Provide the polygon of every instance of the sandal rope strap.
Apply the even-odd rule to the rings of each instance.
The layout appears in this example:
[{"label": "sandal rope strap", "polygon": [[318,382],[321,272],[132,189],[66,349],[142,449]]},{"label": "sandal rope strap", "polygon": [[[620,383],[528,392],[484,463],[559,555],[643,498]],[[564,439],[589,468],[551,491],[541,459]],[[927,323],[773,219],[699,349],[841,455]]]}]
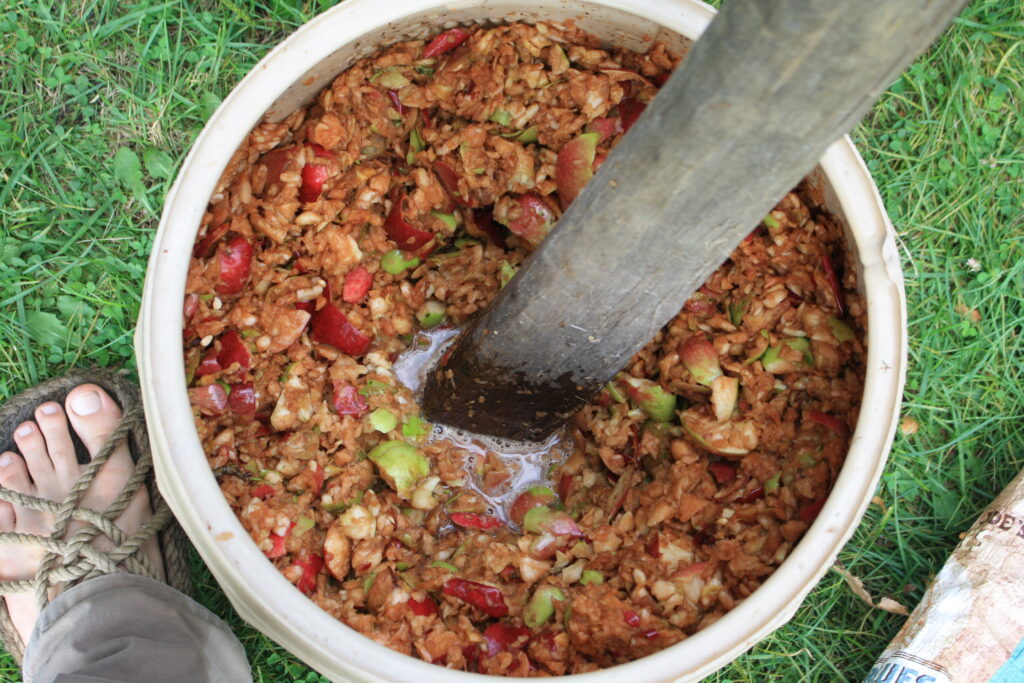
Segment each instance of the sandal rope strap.
[{"label": "sandal rope strap", "polygon": [[[172,519],[172,512],[163,500],[154,500],[155,514],[133,534],[127,535],[113,523],[127,507],[140,487],[144,485],[153,467],[152,456],[147,450],[140,455],[128,481],[114,501],[102,512],[79,506],[81,501],[99,471],[109,459],[114,450],[145,419],[140,405],[134,405],[125,411],[117,427],[98,452],[84,468],[82,475],[64,500],[59,503],[16,492],[0,486],[0,499],[16,505],[50,513],[55,516],[54,531],[50,536],[16,533],[0,533],[0,543],[45,549],[35,578],[0,582],[0,594],[35,591],[40,611],[49,603],[50,588],[64,584],[73,585],[86,579],[123,570],[156,579],[160,578],[142,549],[143,545],[166,527]],[[103,552],[94,545],[96,537],[103,535],[115,546]],[[72,521],[83,525],[66,539]]]}]

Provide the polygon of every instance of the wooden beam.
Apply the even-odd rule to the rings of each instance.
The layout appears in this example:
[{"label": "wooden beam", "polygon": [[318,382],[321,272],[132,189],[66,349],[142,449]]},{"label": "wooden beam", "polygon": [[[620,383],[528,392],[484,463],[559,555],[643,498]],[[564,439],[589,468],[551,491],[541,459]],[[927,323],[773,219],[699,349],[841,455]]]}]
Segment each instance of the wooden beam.
[{"label": "wooden beam", "polygon": [[888,84],[929,44],[965,4],[964,0],[730,0],[672,77],[541,245],[487,310],[461,336],[445,364],[428,376],[423,405],[429,418],[472,431],[517,439],[539,439],[553,431],[648,342],[786,192],[811,170],[826,148],[860,119]]}]

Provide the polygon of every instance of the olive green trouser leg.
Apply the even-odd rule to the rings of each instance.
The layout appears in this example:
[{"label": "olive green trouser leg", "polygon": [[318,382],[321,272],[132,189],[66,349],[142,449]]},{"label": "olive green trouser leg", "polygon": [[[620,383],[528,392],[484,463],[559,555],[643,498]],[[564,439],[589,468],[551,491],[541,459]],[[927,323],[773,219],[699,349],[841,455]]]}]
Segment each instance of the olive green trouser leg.
[{"label": "olive green trouser leg", "polygon": [[125,682],[154,683],[173,682],[248,683],[252,681],[251,671],[241,644],[224,622],[188,597],[165,584],[131,574],[111,574],[88,580],[60,595],[42,612],[27,645],[23,667],[25,683],[92,683]]}]

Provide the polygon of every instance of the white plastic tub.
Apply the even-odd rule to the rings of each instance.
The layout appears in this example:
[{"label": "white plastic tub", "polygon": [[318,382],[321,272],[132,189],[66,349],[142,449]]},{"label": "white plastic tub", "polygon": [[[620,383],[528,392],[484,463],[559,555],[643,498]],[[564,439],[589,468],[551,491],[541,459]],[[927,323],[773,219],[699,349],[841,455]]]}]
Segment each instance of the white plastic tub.
[{"label": "white plastic tub", "polygon": [[[476,21],[576,19],[581,27],[621,46],[643,49],[652,38],[683,46],[680,36],[695,38],[709,23],[714,10],[695,0],[407,0],[401,1],[347,0],[299,29],[261,61],[224,101],[197,140],[169,194],[150,259],[136,339],[142,387],[160,487],[182,525],[238,611],[245,619],[322,673],[336,680],[385,681],[481,680],[491,677],[447,670],[395,652],[364,637],[322,611],[282,577],[251,540],[221,495],[196,433],[186,390],[181,340],[181,312],[190,253],[208,198],[234,150],[265,115],[278,121],[310,98],[349,64],[383,45],[408,37],[427,37],[455,24]],[[823,510],[795,551],[755,594],[709,628],[662,652],[615,668],[574,677],[589,682],[696,680],[722,666],[787,621],[832,562],[861,519],[885,463],[895,429],[905,371],[906,326],[903,284],[892,230],[870,176],[850,141],[844,137],[829,148],[814,174],[832,211],[843,219],[860,262],[860,278],[869,308],[867,381],[860,416],[845,465]]]}]

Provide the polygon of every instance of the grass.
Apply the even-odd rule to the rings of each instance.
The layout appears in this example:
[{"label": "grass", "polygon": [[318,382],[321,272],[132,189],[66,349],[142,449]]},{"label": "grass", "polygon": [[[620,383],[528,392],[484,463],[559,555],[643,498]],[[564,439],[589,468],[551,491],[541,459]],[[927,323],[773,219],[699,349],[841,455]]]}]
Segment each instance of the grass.
[{"label": "grass", "polygon": [[[1016,0],[974,0],[935,46],[894,83],[852,135],[877,182],[899,236],[909,305],[910,367],[902,412],[907,429],[898,436],[875,501],[839,560],[873,592],[912,606],[977,514],[1024,465],[1024,356],[1021,349],[1024,285],[1024,41],[1024,7]],[[0,398],[79,365],[135,367],[131,344],[147,256],[164,197],[189,146],[223,95],[285,34],[332,3],[237,0],[224,2],[73,0],[63,3],[27,0],[0,11],[0,383]],[[859,681],[904,620],[858,600],[837,573],[829,572],[790,623],[714,676],[714,681]],[[258,681],[316,681],[322,678],[239,620],[199,561],[194,562],[198,600],[229,621],[245,645]],[[16,680],[20,673],[11,658],[0,656],[0,679]]]}]

